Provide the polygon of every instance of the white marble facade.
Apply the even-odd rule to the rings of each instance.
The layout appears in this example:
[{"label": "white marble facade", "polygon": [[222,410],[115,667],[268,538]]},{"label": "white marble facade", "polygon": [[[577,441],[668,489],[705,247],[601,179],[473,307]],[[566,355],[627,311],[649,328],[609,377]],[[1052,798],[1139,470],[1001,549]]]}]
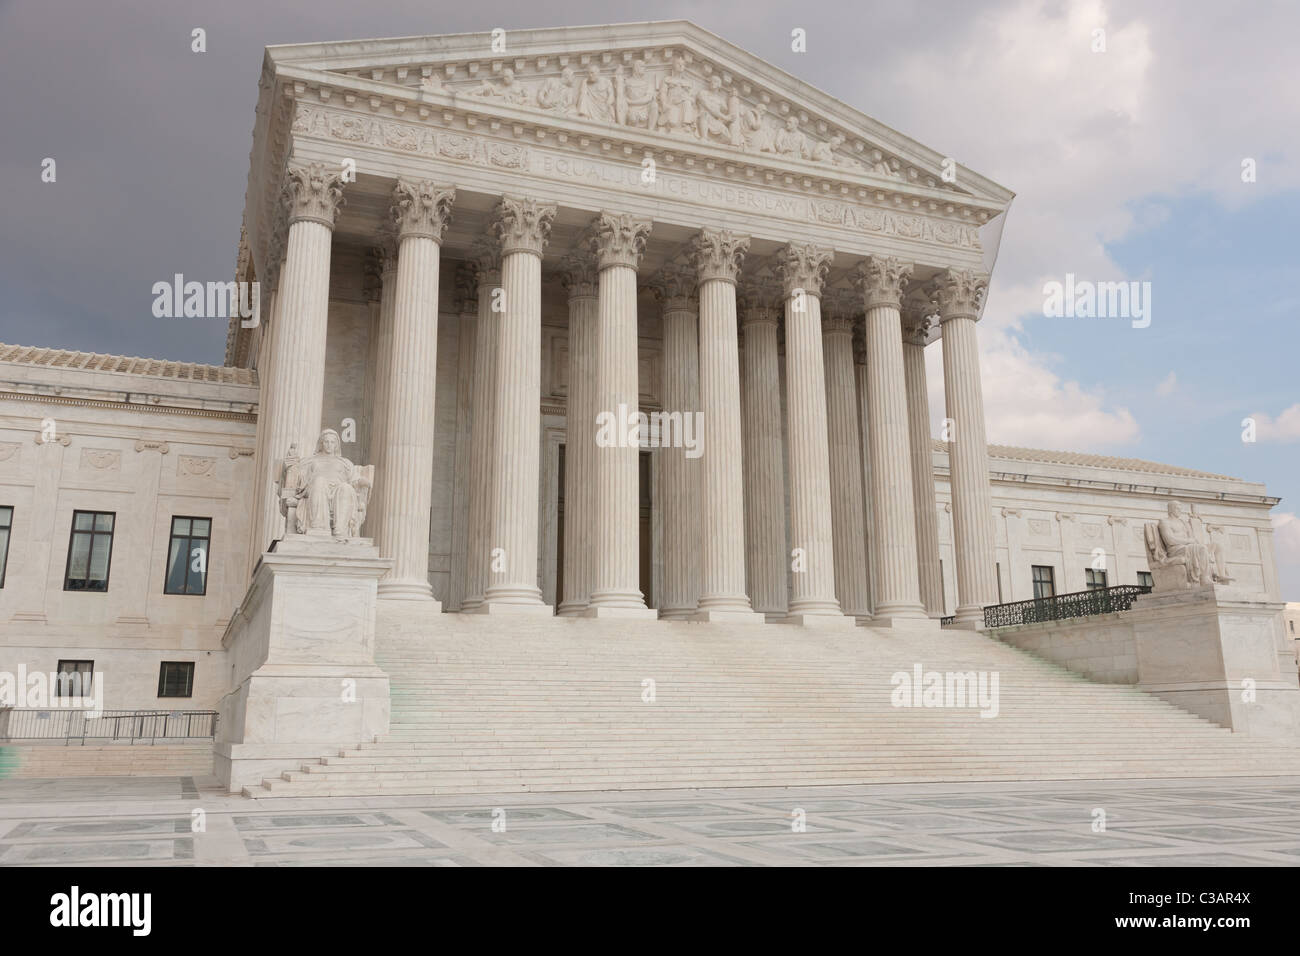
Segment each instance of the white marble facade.
[{"label": "white marble facade", "polygon": [[[196,660],[193,707],[211,707],[227,688],[221,634],[261,555],[283,530],[269,475],[293,444],[309,451],[322,427],[340,432],[344,457],[376,469],[363,533],[394,566],[378,584],[378,599],[423,603],[428,613],[582,613],[848,624],[977,617],[981,605],[1033,597],[1032,567],[1052,566],[1057,593],[1083,589],[1100,556],[1110,584],[1135,584],[1147,565],[1141,532],[1173,496],[1197,509],[1238,581],[1278,601],[1267,493],[1261,484],[1147,462],[986,446],[976,336],[987,280],[979,228],[1005,211],[1012,193],[960,165],[954,183],[942,178],[943,157],[686,22],[510,32],[508,54],[493,53],[489,34],[269,47],[263,64],[237,279],[262,283],[264,312],[256,329],[231,321],[225,368],[192,367],[5,347],[0,359],[0,505],[16,509],[0,609],[0,670],[84,658],[130,678],[109,682],[110,707],[155,707],[158,661]],[[703,456],[648,447],[648,488],[635,447],[596,448],[596,421],[576,422],[574,411],[704,413]],[[119,513],[109,592],[71,595],[61,590],[72,509],[82,507]],[[210,514],[214,529],[207,596],[161,596],[170,514]],[[928,441],[923,348],[942,348],[949,417],[959,422],[955,446]],[[41,420],[58,418],[59,440],[41,441]]]}]

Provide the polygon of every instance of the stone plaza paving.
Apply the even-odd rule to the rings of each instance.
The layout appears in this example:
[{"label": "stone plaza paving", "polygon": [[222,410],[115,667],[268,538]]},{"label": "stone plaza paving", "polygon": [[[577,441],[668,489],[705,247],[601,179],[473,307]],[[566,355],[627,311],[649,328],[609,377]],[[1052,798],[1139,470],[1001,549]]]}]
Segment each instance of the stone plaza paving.
[{"label": "stone plaza paving", "polygon": [[[1012,866],[1300,866],[1300,780],[1294,777],[1115,781],[1074,781],[529,794],[254,800],[221,793],[213,780],[187,777],[96,778],[0,781],[0,866],[530,866],[569,865],[736,866],[753,865]],[[1105,831],[1093,828],[1104,810]]]}]

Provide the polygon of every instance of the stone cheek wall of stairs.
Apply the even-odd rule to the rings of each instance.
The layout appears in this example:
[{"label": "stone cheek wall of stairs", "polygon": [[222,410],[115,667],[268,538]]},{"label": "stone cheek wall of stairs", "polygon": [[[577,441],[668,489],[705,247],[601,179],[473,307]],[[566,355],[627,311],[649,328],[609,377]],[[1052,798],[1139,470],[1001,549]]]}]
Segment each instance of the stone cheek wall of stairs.
[{"label": "stone cheek wall of stairs", "polygon": [[93,745],[65,744],[58,742],[34,744],[0,744],[0,786],[4,779],[66,778],[100,776],[186,776],[205,777],[213,774],[213,749],[209,741],[187,744],[130,745],[126,744]]},{"label": "stone cheek wall of stairs", "polygon": [[[972,631],[948,630],[920,635],[865,630],[825,633],[780,624],[759,627],[446,615],[423,621],[386,608],[381,614],[377,659],[392,681],[392,725],[387,738],[323,758],[243,792],[259,798],[340,795],[465,793],[836,784],[877,782],[1300,774],[1300,746],[1242,737],[1128,686],[1099,684]],[[926,671],[996,671],[999,676],[999,716],[982,719],[977,709],[892,707],[892,675],[920,663]]]}]

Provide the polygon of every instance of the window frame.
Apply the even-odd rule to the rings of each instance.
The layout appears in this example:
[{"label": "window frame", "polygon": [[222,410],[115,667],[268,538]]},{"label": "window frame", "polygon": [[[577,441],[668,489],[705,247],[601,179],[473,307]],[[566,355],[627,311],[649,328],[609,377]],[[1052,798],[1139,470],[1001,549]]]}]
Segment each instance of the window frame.
[{"label": "window frame", "polygon": [[1154,586],[1154,580],[1153,573],[1149,571],[1143,571],[1139,570],[1137,573],[1138,583],[1139,586],[1152,587]]},{"label": "window frame", "polygon": [[[212,517],[185,515],[172,515],[169,532],[166,562],[164,568],[164,596],[206,596],[209,568],[207,563],[210,559],[213,522]],[[202,576],[203,587],[201,591],[168,591],[172,546],[178,537],[185,537],[189,544],[186,550],[185,566],[186,570],[185,584],[188,588],[191,571],[190,564],[195,537],[192,532],[194,520],[208,521],[208,536],[197,538],[206,542],[205,569]],[[185,535],[177,535],[174,530],[176,520],[186,520],[191,522],[191,532]]]},{"label": "window frame", "polygon": [[[1108,578],[1108,571],[1104,569],[1085,568],[1085,590],[1097,590],[1109,587]],[[1097,584],[1094,579],[1099,574],[1101,583]]]},{"label": "window frame", "polygon": [[10,543],[12,539],[13,518],[16,507],[12,505],[0,505],[0,511],[5,510],[9,511],[8,523],[0,527],[0,531],[5,532],[3,547],[0,551],[0,590],[4,587],[7,571],[7,560]]},{"label": "window frame", "polygon": [[[1053,565],[1031,565],[1031,583],[1034,596],[1033,600],[1049,600],[1057,596],[1055,589],[1055,570]],[[1041,583],[1049,586],[1051,590],[1050,594],[1043,595],[1039,593]],[[1038,571],[1046,571],[1047,579],[1043,581],[1039,579]]]},{"label": "window frame", "polygon": [[[113,511],[96,511],[81,509],[74,509],[69,535],[63,587],[64,592],[89,593],[107,593],[110,585],[113,549],[115,544],[117,512]],[[87,555],[87,576],[90,570],[90,562],[93,556],[95,536],[107,534],[109,540],[108,563],[102,589],[78,588],[70,587],[70,572],[73,544],[78,534],[90,534],[91,540]],[[94,520],[90,532],[78,530],[76,526],[76,517],[80,514],[88,514],[96,518],[101,515],[108,515],[112,517],[112,529],[106,533],[94,529]],[[83,583],[90,578],[82,578]]]},{"label": "window frame", "polygon": [[[54,699],[73,698],[82,699],[91,695],[87,693],[93,685],[94,675],[94,659],[60,659],[57,664],[55,675],[55,690]],[[81,694],[64,693],[65,685],[63,678],[64,673],[75,674],[82,674],[80,668],[70,671],[65,671],[65,665],[88,665],[89,669],[86,673],[86,679],[82,681]]]},{"label": "window frame", "polygon": [[[160,661],[160,665],[157,698],[162,699],[193,699],[195,668],[195,661],[169,661]],[[175,666],[188,667],[188,678],[186,684],[187,693],[181,694],[164,694],[166,670],[168,666]]]}]

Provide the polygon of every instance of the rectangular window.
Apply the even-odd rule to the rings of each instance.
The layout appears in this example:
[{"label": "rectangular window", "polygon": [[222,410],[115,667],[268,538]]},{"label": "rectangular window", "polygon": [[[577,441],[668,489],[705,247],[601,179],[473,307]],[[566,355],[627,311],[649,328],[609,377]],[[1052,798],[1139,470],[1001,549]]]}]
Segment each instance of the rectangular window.
[{"label": "rectangular window", "polygon": [[1033,595],[1035,600],[1055,597],[1054,576],[1054,567],[1033,565],[1032,570]]},{"label": "rectangular window", "polygon": [[1147,571],[1137,571],[1138,585],[1149,587],[1153,587],[1154,583],[1153,574]]},{"label": "rectangular window", "polygon": [[995,574],[997,583],[998,597],[998,602],[999,604],[1003,603],[1003,598],[1001,577],[1000,568],[1000,563],[995,563]]},{"label": "rectangular window", "polygon": [[1089,569],[1085,569],[1086,583],[1087,590],[1099,589],[1103,589],[1107,587],[1107,573],[1105,570]]},{"label": "rectangular window", "polygon": [[90,696],[93,673],[93,660],[59,660],[56,679],[57,684],[55,697],[68,697],[76,698]]},{"label": "rectangular window", "polygon": [[207,564],[209,553],[211,518],[177,516],[172,519],[171,534],[164,593],[183,595],[202,595],[206,593]]},{"label": "rectangular window", "polygon": [[187,698],[192,697],[194,666],[194,662],[169,662],[165,661],[161,663],[157,697]]},{"label": "rectangular window", "polygon": [[115,518],[115,513],[107,512],[74,511],[66,571],[64,590],[106,592],[108,587]]},{"label": "rectangular window", "polygon": [[7,566],[7,555],[12,524],[13,506],[0,506],[0,588],[3,588]]}]

